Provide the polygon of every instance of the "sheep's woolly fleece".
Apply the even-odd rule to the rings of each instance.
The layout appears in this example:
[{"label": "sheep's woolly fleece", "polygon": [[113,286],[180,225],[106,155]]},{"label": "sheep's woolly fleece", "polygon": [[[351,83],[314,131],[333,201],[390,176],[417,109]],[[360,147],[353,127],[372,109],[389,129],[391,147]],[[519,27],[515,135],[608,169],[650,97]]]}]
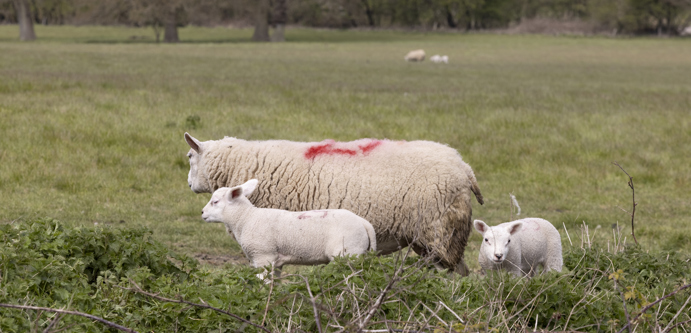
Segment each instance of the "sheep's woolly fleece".
[{"label": "sheep's woolly fleece", "polygon": [[349,142],[335,142],[331,140],[316,143],[283,141],[250,141],[229,137],[219,140],[200,142],[186,133],[185,138],[190,147],[190,169],[188,183],[195,193],[210,193],[219,188],[236,186],[253,178],[262,179],[262,184],[249,198],[257,207],[274,208],[295,211],[326,209],[347,209],[368,220],[377,232],[377,249],[383,253],[390,253],[409,245],[419,254],[434,253],[442,267],[454,270],[461,274],[467,274],[467,267],[463,261],[463,254],[472,226],[471,200],[473,192],[478,202],[483,203],[482,195],[471,167],[464,162],[456,150],[445,145],[428,141],[397,141],[366,139]]}]

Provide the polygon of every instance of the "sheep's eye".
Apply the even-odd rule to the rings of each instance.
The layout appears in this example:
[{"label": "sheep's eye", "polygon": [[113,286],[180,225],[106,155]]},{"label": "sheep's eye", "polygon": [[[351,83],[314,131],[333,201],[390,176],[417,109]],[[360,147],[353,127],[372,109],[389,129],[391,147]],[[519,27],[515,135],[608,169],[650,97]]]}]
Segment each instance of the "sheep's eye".
[{"label": "sheep's eye", "polygon": [[219,201],[220,200],[216,200],[211,203],[214,204],[214,205],[218,203]]},{"label": "sheep's eye", "polygon": [[488,240],[489,239],[485,238],[485,242],[488,242]]},{"label": "sheep's eye", "polygon": [[510,243],[510,240],[508,240],[507,243]]}]

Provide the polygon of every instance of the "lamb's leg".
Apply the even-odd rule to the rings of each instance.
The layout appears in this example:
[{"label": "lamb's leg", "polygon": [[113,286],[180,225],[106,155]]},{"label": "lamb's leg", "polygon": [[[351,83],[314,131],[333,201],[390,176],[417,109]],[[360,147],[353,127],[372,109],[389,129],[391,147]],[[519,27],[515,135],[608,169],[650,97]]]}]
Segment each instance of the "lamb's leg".
[{"label": "lamb's leg", "polygon": [[268,282],[267,280],[269,273],[266,267],[272,267],[272,275],[277,258],[273,256],[263,256],[254,259],[251,264],[254,268],[264,267],[264,271],[260,274],[256,274],[257,277],[266,283],[270,283],[270,279]]}]

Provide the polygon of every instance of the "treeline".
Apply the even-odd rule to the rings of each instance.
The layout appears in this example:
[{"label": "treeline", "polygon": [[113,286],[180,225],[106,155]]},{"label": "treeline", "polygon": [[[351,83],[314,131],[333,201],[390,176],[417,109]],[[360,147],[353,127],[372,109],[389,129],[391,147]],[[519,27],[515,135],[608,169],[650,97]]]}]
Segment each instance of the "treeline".
[{"label": "treeline", "polygon": [[158,38],[162,33],[167,41],[177,41],[177,27],[188,25],[208,26],[234,24],[255,26],[254,40],[269,40],[269,27],[275,27],[275,40],[283,40],[283,28],[286,24],[316,27],[343,28],[367,27],[376,28],[407,28],[428,29],[447,28],[465,30],[504,29],[537,19],[555,22],[583,22],[590,30],[635,34],[650,33],[676,35],[691,23],[691,0],[97,0],[0,0],[0,23],[20,23],[20,29],[31,24],[78,24],[152,26]]}]

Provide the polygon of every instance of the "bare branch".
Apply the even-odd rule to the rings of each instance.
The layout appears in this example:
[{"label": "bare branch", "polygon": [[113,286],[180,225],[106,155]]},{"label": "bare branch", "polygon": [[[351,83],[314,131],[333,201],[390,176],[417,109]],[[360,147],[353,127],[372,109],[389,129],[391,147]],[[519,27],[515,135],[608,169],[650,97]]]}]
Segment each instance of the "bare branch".
[{"label": "bare branch", "polygon": [[134,281],[130,280],[130,281],[135,287],[135,289],[129,288],[118,287],[122,289],[142,294],[146,296],[166,302],[177,303],[185,304],[197,307],[209,309],[225,314],[242,322],[251,325],[268,333],[272,333],[268,329],[263,326],[255,324],[239,316],[229,312],[210,306],[206,304],[199,304],[190,302],[185,300],[181,298],[177,300],[163,297],[159,296],[156,294],[149,293],[141,289]]},{"label": "bare branch", "polygon": [[638,245],[637,238],[636,240],[634,229],[634,217],[637,204],[635,201],[635,191],[633,183],[633,179],[616,161],[612,163],[617,166],[629,177],[629,181],[628,184],[629,186],[632,190],[632,196],[633,206],[631,214],[630,212],[631,218],[631,224],[632,230],[631,234],[636,244],[637,245]]},{"label": "bare branch", "polygon": [[618,285],[616,277],[614,280],[613,279],[615,288],[619,293],[622,301],[626,319],[628,324],[624,327],[627,327],[629,332],[630,333],[631,333],[631,329],[630,324],[631,323],[630,318],[626,304],[625,298],[622,291],[618,288]]},{"label": "bare branch", "polygon": [[114,323],[106,320],[99,317],[80,312],[41,307],[8,304],[0,303],[0,307],[20,309],[24,309],[41,311],[54,312],[60,314],[67,314],[80,316],[88,318],[102,323],[110,327],[115,328],[124,332],[137,333],[137,331]]},{"label": "bare branch", "polygon": [[[649,309],[664,300],[687,288],[691,287],[691,283],[685,285],[680,287],[674,291],[664,296],[649,304],[642,308],[640,312],[633,320],[634,323],[639,317],[640,317]],[[630,326],[631,322],[629,322],[629,323],[616,333],[620,333]]]}]

